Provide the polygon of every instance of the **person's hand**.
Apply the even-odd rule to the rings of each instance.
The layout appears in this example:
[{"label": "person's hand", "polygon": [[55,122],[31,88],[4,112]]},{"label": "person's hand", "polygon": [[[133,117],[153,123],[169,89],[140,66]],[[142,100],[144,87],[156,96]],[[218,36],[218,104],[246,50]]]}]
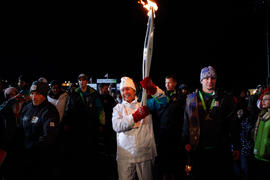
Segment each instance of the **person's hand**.
[{"label": "person's hand", "polygon": [[146,117],[146,116],[150,114],[149,110],[147,106],[142,106],[138,108],[132,115],[135,123]]},{"label": "person's hand", "polygon": [[1,149],[0,150],[0,167],[4,161],[6,157],[7,153],[5,150]]},{"label": "person's hand", "polygon": [[146,89],[146,91],[147,95],[151,95],[155,94],[157,90],[157,86],[153,83],[151,78],[150,77],[146,77],[141,81],[140,82],[141,86],[145,89]]},{"label": "person's hand", "polygon": [[239,160],[240,153],[239,150],[233,150],[232,154],[233,158],[233,160]]},{"label": "person's hand", "polygon": [[14,99],[18,101],[24,98],[22,94],[18,93],[15,97],[14,95]]},{"label": "person's hand", "polygon": [[13,100],[18,101],[22,100],[24,98],[22,94],[18,93],[18,94],[10,98],[9,100]]},{"label": "person's hand", "polygon": [[191,145],[190,144],[186,144],[185,147],[185,149],[188,153],[191,149]]}]

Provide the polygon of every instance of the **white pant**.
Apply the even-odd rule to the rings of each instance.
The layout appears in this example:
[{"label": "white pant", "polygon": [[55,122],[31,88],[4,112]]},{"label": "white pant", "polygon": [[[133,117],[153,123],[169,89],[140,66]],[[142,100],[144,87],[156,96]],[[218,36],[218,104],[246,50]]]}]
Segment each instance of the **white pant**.
[{"label": "white pant", "polygon": [[119,180],[133,180],[135,179],[135,175],[137,172],[138,179],[141,180],[151,180],[153,179],[152,172],[154,164],[154,160],[149,160],[144,162],[136,163],[129,163],[126,161],[122,160],[118,160],[117,162],[118,166],[118,172]]}]

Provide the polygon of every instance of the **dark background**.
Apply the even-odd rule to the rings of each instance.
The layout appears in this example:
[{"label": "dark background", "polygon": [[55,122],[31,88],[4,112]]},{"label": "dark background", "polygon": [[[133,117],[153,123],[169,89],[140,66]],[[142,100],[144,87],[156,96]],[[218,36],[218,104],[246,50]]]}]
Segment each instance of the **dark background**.
[{"label": "dark background", "polygon": [[[136,0],[123,0],[119,1],[67,2],[51,4],[10,4],[1,6],[1,52],[0,56],[1,66],[1,76],[7,79],[16,80],[20,73],[30,74],[34,79],[44,75],[47,79],[74,80],[81,71],[94,78],[103,78],[105,74],[109,72],[109,78],[119,78],[123,76],[130,76],[137,80],[141,80],[143,46],[148,18],[144,9]],[[180,83],[185,83],[192,87],[199,87],[200,69],[211,64],[217,71],[218,86],[226,88],[240,87],[254,88],[259,84],[265,84],[267,73],[266,44],[265,1],[259,0],[191,0],[187,1],[179,0],[156,0],[159,8],[156,13],[153,57],[150,75],[156,83],[162,86],[164,82],[164,77],[168,74],[175,74]]]}]

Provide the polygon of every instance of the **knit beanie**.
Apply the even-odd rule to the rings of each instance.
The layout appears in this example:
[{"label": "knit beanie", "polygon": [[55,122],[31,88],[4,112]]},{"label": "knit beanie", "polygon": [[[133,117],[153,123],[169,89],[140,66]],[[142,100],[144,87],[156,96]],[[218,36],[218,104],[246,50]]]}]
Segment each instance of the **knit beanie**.
[{"label": "knit beanie", "polygon": [[47,83],[38,81],[34,81],[31,86],[30,91],[30,93],[35,92],[39,93],[37,94],[41,94],[46,97],[47,97],[47,92],[48,94],[49,87]]},{"label": "knit beanie", "polygon": [[136,88],[134,83],[132,79],[128,77],[122,77],[121,79],[120,86],[120,90],[121,90],[125,87],[130,87],[133,88],[136,92]]},{"label": "knit beanie", "polygon": [[201,70],[200,77],[200,81],[201,81],[206,78],[212,77],[213,78],[217,78],[215,69],[211,66],[207,66],[209,67],[205,67]]},{"label": "knit beanie", "polygon": [[17,94],[18,92],[16,88],[12,87],[9,87],[5,89],[4,93],[4,97],[7,99],[9,99],[10,95],[10,94],[14,93]]}]

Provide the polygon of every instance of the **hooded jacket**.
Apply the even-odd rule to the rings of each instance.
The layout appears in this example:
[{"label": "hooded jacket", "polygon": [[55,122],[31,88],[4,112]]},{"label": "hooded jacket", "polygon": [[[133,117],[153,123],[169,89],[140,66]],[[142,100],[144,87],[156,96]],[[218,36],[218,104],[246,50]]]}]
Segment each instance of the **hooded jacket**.
[{"label": "hooded jacket", "polygon": [[270,137],[269,139],[270,133],[270,113],[262,111],[263,112],[259,115],[258,120],[256,124],[255,131],[255,145],[254,150],[255,158],[263,161],[270,162]]}]

